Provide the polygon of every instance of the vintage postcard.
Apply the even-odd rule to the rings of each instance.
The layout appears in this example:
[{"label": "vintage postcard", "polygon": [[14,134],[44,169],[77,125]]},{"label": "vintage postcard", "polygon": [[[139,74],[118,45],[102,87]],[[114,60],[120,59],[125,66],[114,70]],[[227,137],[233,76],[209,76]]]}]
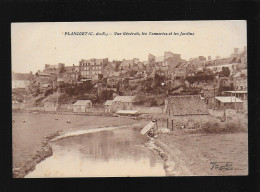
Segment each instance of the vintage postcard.
[{"label": "vintage postcard", "polygon": [[218,20],[214,21],[173,21],[107,22],[63,22],[11,23],[12,71],[12,161],[14,178],[98,177],[215,176],[248,175],[248,123],[247,90],[247,22],[243,20]]}]

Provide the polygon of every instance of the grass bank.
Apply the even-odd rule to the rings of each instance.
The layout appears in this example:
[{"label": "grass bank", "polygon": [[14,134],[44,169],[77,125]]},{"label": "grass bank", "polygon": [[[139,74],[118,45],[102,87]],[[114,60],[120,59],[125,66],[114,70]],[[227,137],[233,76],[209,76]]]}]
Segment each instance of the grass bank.
[{"label": "grass bank", "polygon": [[[166,160],[170,159],[171,164],[173,164],[171,172],[169,175],[188,176],[211,176],[234,175],[248,175],[248,135],[246,132],[234,133],[216,134],[194,133],[187,133],[181,131],[171,132],[172,133],[162,134],[158,135],[157,139],[157,146],[161,147],[166,153],[167,158]],[[222,170],[215,168],[217,167],[212,168],[214,162],[222,162],[220,163],[231,162],[232,164],[232,170]]]}]

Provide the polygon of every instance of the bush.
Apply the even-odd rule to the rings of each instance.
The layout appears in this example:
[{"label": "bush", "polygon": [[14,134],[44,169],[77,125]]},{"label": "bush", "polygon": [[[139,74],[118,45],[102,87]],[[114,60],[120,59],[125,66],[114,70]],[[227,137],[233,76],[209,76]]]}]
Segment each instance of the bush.
[{"label": "bush", "polygon": [[157,106],[157,102],[154,98],[152,101],[151,99],[151,105],[150,103],[151,107],[156,106]]},{"label": "bush", "polygon": [[243,132],[247,131],[247,125],[245,124],[243,124],[238,121],[234,121],[221,123],[221,122],[215,120],[213,121],[207,122],[203,124],[201,128],[202,128],[201,131],[205,133],[230,133]]}]

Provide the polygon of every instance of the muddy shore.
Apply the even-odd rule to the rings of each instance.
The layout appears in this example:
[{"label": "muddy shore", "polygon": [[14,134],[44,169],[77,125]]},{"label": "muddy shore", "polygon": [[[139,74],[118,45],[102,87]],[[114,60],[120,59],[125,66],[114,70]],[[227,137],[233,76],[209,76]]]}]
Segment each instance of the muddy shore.
[{"label": "muddy shore", "polygon": [[[105,128],[129,125],[130,126],[136,125],[143,126],[145,122],[143,121],[137,121],[133,119],[129,118],[108,117],[79,115],[50,114],[32,113],[28,113],[15,112],[13,115],[13,150],[13,178],[23,178],[27,174],[34,169],[37,164],[46,158],[52,155],[52,150],[49,144],[51,140],[67,132],[81,131],[100,128]],[[70,123],[66,123],[69,118]]]},{"label": "muddy shore", "polygon": [[[164,161],[164,168],[167,176],[178,176],[229,175],[248,175],[248,156],[247,152],[248,146],[247,137],[247,133],[219,134],[198,134],[179,132],[173,132],[165,134],[159,134],[157,138],[147,141],[146,146],[158,153]],[[22,178],[27,174],[34,169],[37,164],[46,158],[52,155],[52,150],[49,144],[52,140],[69,132],[86,132],[96,129],[113,127],[118,126],[136,126],[138,131],[150,120],[136,120],[125,117],[109,117],[93,116],[75,115],[53,114],[13,113],[13,118],[15,122],[13,126],[13,178]],[[211,162],[233,162],[233,169],[229,171],[223,171],[215,169],[211,170]],[[71,123],[66,123],[68,118]]]},{"label": "muddy shore", "polygon": [[45,159],[53,154],[53,153],[52,149],[49,143],[51,139],[55,138],[56,137],[61,134],[58,132],[57,132],[47,136],[43,139],[41,149],[37,151],[35,155],[31,158],[20,164],[19,165],[21,166],[14,167],[13,170],[13,178],[21,178],[25,177],[28,173],[34,170],[36,165]]}]

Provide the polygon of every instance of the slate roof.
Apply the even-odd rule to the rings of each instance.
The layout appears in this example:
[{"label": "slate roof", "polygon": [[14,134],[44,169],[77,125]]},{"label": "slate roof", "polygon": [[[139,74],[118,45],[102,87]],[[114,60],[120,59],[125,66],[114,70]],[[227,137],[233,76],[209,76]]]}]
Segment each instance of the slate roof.
[{"label": "slate roof", "polygon": [[168,98],[169,103],[168,106],[169,108],[170,106],[171,114],[172,115],[176,116],[181,115],[207,115],[209,114],[208,109],[204,101],[197,95],[186,95],[182,96],[172,96]]},{"label": "slate roof", "polygon": [[128,67],[133,65],[134,64],[133,60],[123,60],[120,65],[120,67]]},{"label": "slate roof", "polygon": [[78,100],[72,105],[86,105],[93,102],[90,101],[92,100]]},{"label": "slate roof", "polygon": [[65,68],[66,72],[74,72],[76,68],[76,66],[66,66]]},{"label": "slate roof", "polygon": [[238,98],[234,96],[223,96],[219,97],[215,97],[215,99],[216,99],[223,103],[235,103],[235,102],[239,103],[243,103],[243,101]]},{"label": "slate roof", "polygon": [[135,98],[135,96],[116,96],[113,100],[113,101],[128,102],[133,102],[133,101]]},{"label": "slate roof", "polygon": [[112,105],[113,100],[108,100],[103,104],[106,105]]}]

